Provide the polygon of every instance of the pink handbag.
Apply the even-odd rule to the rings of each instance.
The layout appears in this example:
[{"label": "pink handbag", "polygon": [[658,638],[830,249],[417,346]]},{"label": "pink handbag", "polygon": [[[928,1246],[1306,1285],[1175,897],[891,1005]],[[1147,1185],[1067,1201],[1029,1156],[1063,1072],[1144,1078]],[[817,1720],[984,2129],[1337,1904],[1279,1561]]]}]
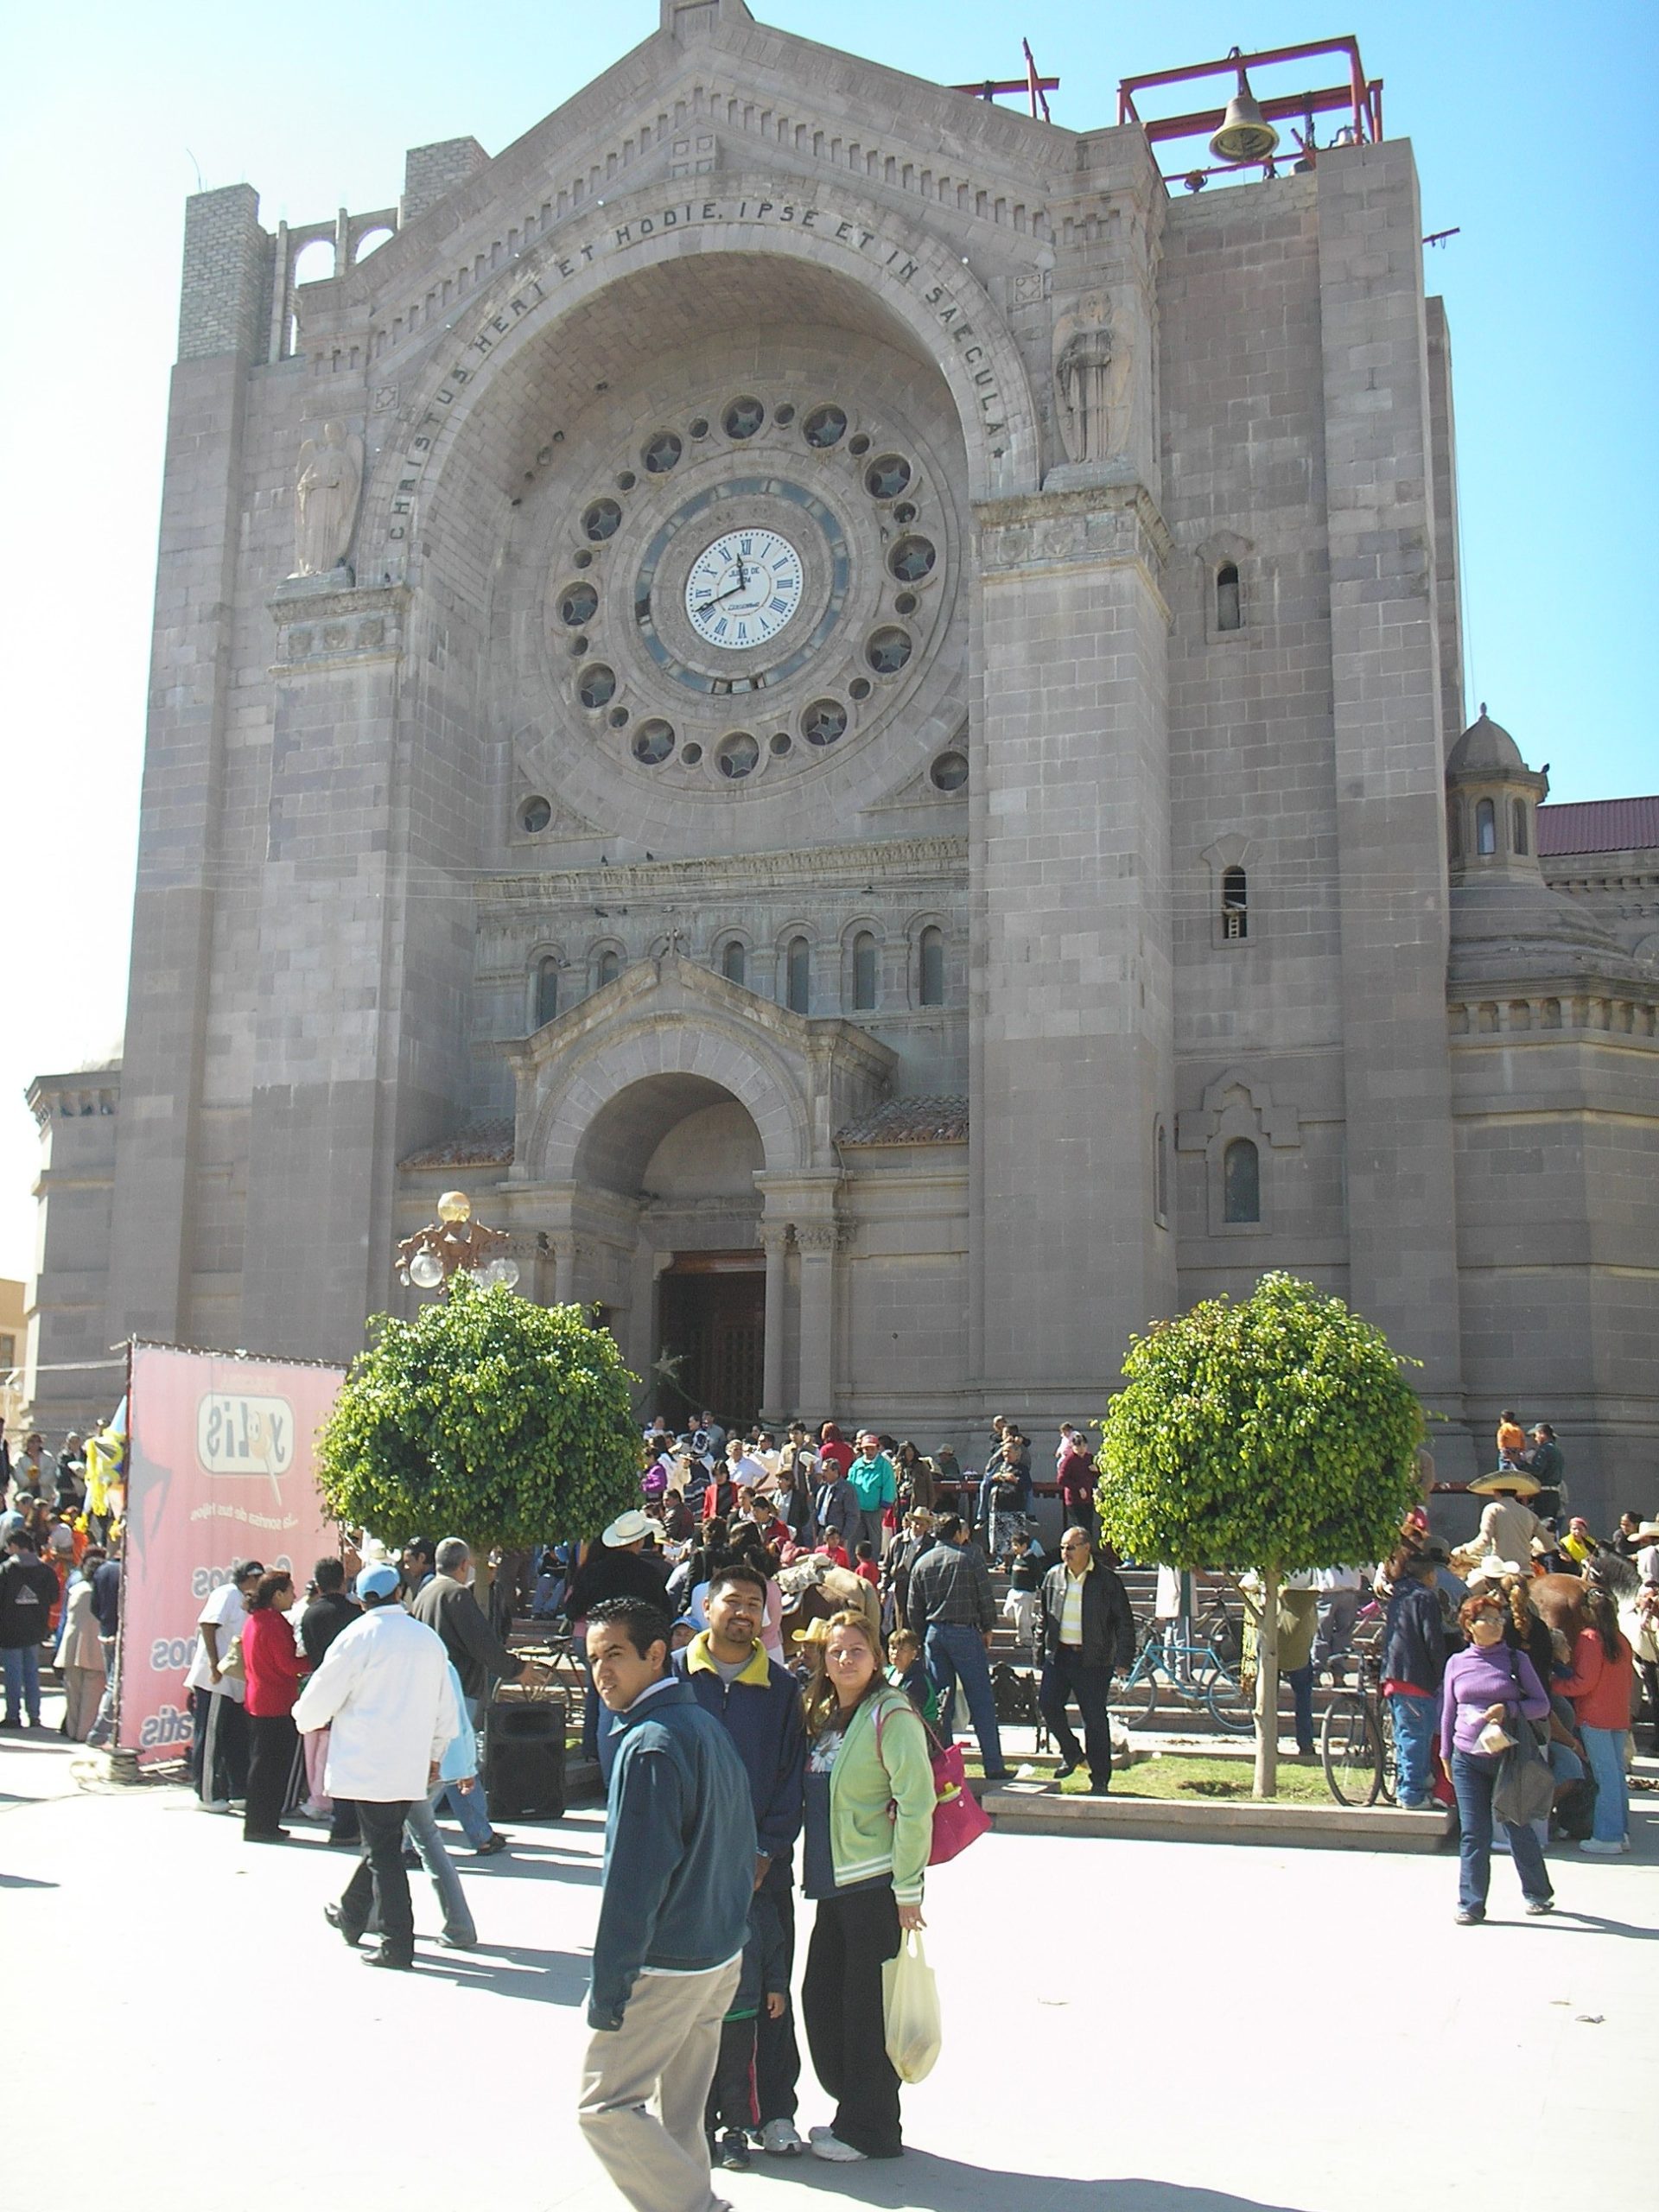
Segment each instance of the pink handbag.
[{"label": "pink handbag", "polygon": [[[963,1751],[956,1744],[943,1741],[922,1715],[918,1714],[928,1738],[936,1796],[929,1866],[943,1864],[953,1859],[993,1826],[991,1820],[967,1784]],[[876,1732],[878,1756],[883,1713],[878,1711]]]}]

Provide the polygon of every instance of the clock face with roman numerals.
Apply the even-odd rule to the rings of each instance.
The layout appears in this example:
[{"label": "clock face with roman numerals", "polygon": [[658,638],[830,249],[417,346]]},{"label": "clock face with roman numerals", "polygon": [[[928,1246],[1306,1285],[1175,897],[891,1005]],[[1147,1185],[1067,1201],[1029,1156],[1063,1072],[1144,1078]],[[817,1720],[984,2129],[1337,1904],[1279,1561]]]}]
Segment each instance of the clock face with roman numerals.
[{"label": "clock face with roman numerals", "polygon": [[801,555],[785,536],[768,528],[731,529],[709,541],[692,563],[683,589],[686,616],[701,639],[710,647],[742,652],[772,641],[789,625],[802,604],[804,574]]}]

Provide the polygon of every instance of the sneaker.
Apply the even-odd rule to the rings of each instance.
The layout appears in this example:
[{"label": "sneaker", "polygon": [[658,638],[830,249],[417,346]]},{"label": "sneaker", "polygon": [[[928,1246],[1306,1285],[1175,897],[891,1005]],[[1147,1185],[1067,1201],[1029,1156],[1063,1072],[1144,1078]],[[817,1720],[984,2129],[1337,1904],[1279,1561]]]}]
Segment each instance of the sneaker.
[{"label": "sneaker", "polygon": [[1632,1847],[1630,1837],[1627,1834],[1621,1840],[1620,1849],[1622,1854],[1628,1854]]},{"label": "sneaker", "polygon": [[801,2155],[806,2145],[792,2121],[786,2118],[777,2118],[766,2122],[760,2131],[761,2148],[772,2156],[794,2158]]},{"label": "sneaker", "polygon": [[199,1799],[200,1808],[205,1812],[215,1814],[228,1814],[232,1809],[232,1801],[226,1799]]},{"label": "sneaker", "polygon": [[852,2163],[865,2161],[866,2154],[836,2137],[832,2132],[813,2130],[810,2145],[811,2154],[821,2160],[835,2163]]},{"label": "sneaker", "polygon": [[481,1858],[488,1858],[508,1849],[508,1839],[499,1832],[493,1832],[485,1842],[476,1847],[474,1855]]},{"label": "sneaker", "polygon": [[718,2162],[722,2168],[730,2171],[748,2171],[751,2164],[750,2151],[746,2135],[735,2130],[729,2130],[723,2135],[719,2146]]},{"label": "sneaker", "polygon": [[1483,1923],[1485,1916],[1483,1910],[1460,1909],[1455,1914],[1455,1923],[1463,1926],[1478,1925]]},{"label": "sneaker", "polygon": [[1579,1847],[1581,1852],[1587,1854],[1611,1856],[1622,1855],[1625,1847],[1622,1840],[1605,1840],[1591,1837],[1581,1840]]},{"label": "sneaker", "polygon": [[441,1948],[450,1950],[470,1951],[477,1948],[477,1935],[465,1936],[453,1935],[446,1931],[440,1935],[438,1941]]},{"label": "sneaker", "polygon": [[834,2132],[832,2127],[826,2126],[810,2127],[808,2132],[809,2147],[821,2141],[833,2139]]},{"label": "sneaker", "polygon": [[1526,1915],[1532,1916],[1543,1916],[1554,1911],[1555,1900],[1551,1897],[1545,1898],[1529,1900],[1525,1903],[1524,1909]]}]

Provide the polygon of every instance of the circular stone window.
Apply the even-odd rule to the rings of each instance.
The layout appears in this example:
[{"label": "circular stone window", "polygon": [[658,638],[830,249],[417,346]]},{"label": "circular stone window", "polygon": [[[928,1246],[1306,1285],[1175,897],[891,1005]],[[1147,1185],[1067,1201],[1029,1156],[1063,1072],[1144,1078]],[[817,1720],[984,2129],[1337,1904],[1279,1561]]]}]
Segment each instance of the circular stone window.
[{"label": "circular stone window", "polygon": [[577,628],[590,621],[597,611],[599,602],[597,591],[591,584],[584,582],[569,585],[559,599],[560,620],[568,626]]},{"label": "circular stone window", "polygon": [[855,701],[861,702],[867,700],[871,695],[873,687],[868,678],[861,676],[853,679],[848,686],[849,695]]},{"label": "circular stone window", "polygon": [[583,671],[578,682],[578,695],[583,705],[592,710],[607,705],[615,694],[616,680],[613,669],[601,664],[594,664]]},{"label": "circular stone window", "polygon": [[683,747],[681,759],[689,766],[695,766],[702,761],[703,749],[700,743],[694,741],[690,741]]},{"label": "circular stone window", "polygon": [[582,531],[592,542],[600,543],[610,538],[620,526],[623,513],[618,503],[607,498],[596,500],[588,508],[582,518]]},{"label": "circular stone window", "polygon": [[524,800],[519,810],[519,823],[524,832],[530,835],[538,835],[548,828],[552,817],[552,807],[548,799],[537,794]]},{"label": "circular stone window", "polygon": [[612,707],[607,719],[611,728],[617,729],[620,729],[626,726],[630,717],[628,709],[621,706]]},{"label": "circular stone window", "polygon": [[618,487],[624,492],[631,492],[635,486],[638,479],[632,470],[623,470],[616,479]]},{"label": "circular stone window", "polygon": [[671,430],[658,433],[647,442],[642,451],[642,462],[647,473],[658,475],[668,474],[678,464],[683,450],[681,439]]},{"label": "circular stone window", "polygon": [[932,763],[930,773],[931,782],[940,791],[953,792],[963,787],[969,778],[969,762],[962,753],[952,750],[942,753]]},{"label": "circular stone window", "polygon": [[709,435],[709,424],[708,419],[699,416],[692,421],[689,426],[689,433],[693,440],[702,440]]},{"label": "circular stone window", "polygon": [[912,473],[909,463],[899,455],[887,454],[879,458],[869,466],[865,476],[866,487],[872,497],[879,500],[888,500],[895,498],[907,487],[911,481]]},{"label": "circular stone window", "polygon": [[861,456],[869,450],[871,441],[868,435],[861,433],[851,439],[849,444],[849,451],[854,454]]},{"label": "circular stone window", "polygon": [[653,766],[667,760],[674,749],[677,736],[672,727],[666,720],[653,718],[641,724],[632,741],[633,758],[643,765]]},{"label": "circular stone window", "polygon": [[775,758],[787,755],[792,749],[793,740],[787,732],[777,732],[769,739],[769,750]]},{"label": "circular stone window", "polygon": [[911,616],[915,611],[918,602],[914,594],[906,591],[896,594],[894,601],[894,612],[902,616]]},{"label": "circular stone window", "polygon": [[746,397],[733,401],[723,412],[722,423],[727,435],[734,440],[747,440],[758,433],[765,422],[765,408],[758,399]]},{"label": "circular stone window", "polygon": [[591,566],[594,557],[592,552],[586,549],[578,550],[574,557],[575,565],[580,569],[586,569]]},{"label": "circular stone window", "polygon": [[917,510],[912,505],[906,502],[896,505],[893,510],[893,518],[896,523],[901,525],[908,524],[915,519]]},{"label": "circular stone window", "polygon": [[875,632],[868,641],[866,657],[869,665],[880,675],[894,675],[904,668],[911,657],[912,642],[907,632],[896,626],[887,626]]},{"label": "circular stone window", "polygon": [[848,418],[843,410],[837,405],[831,404],[814,408],[803,423],[803,434],[808,444],[817,449],[826,450],[835,446],[847,432]]},{"label": "circular stone window", "polygon": [[786,404],[779,406],[774,411],[774,421],[779,427],[786,427],[794,421],[796,410],[793,405]]},{"label": "circular stone window", "polygon": [[760,747],[754,737],[747,732],[734,732],[722,740],[716,750],[716,763],[721,775],[732,780],[742,779],[753,772],[760,761]]},{"label": "circular stone window", "polygon": [[903,582],[918,583],[934,569],[937,558],[936,549],[931,541],[920,536],[908,536],[899,540],[889,554],[888,567],[893,576]]},{"label": "circular stone window", "polygon": [[848,721],[846,711],[836,700],[821,698],[808,707],[803,715],[801,723],[803,734],[810,744],[821,747],[834,744],[845,732]]}]

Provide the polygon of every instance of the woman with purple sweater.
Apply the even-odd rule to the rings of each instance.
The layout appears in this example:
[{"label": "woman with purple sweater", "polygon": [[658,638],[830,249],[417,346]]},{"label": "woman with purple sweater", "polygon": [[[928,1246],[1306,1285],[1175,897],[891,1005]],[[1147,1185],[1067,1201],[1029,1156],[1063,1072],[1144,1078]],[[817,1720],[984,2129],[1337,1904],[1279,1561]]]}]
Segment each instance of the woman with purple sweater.
[{"label": "woman with purple sweater", "polygon": [[[1493,1821],[1492,1801],[1502,1756],[1482,1751],[1478,1739],[1489,1723],[1501,1723],[1512,1738],[1525,1742],[1525,1722],[1548,1719],[1550,1701],[1528,1656],[1507,1647],[1503,1639],[1505,1611],[1500,1594],[1484,1591],[1469,1598],[1460,1609],[1459,1621],[1471,1642],[1445,1667],[1440,1748],[1455,1789],[1461,1829],[1458,1924],[1474,1925],[1484,1921],[1490,1882]],[[1554,1909],[1553,1890],[1541,1846],[1530,1826],[1510,1825],[1507,1833],[1529,1915],[1541,1916]]]}]

